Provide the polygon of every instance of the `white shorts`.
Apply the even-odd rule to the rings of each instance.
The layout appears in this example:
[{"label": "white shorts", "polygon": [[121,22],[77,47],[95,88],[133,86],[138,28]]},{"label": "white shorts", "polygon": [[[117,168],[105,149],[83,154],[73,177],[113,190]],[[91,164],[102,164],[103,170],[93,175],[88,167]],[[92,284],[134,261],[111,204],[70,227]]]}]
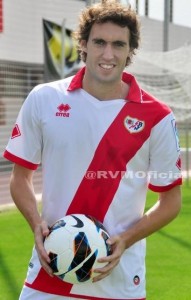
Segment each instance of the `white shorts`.
[{"label": "white shorts", "polygon": [[[19,300],[77,300],[77,298],[66,297],[64,296],[59,296],[57,295],[44,293],[37,290],[32,289],[24,285],[20,295]],[[87,300],[85,299],[80,299],[83,300]]]}]

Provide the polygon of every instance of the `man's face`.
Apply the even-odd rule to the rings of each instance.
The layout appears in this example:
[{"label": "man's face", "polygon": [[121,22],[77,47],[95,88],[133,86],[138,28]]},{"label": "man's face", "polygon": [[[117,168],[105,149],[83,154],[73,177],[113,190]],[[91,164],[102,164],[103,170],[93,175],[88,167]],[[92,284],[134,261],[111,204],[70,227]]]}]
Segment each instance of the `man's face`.
[{"label": "man's face", "polygon": [[82,41],[82,47],[83,51],[87,53],[86,66],[87,74],[91,80],[95,80],[104,83],[110,83],[121,80],[121,75],[126,65],[127,58],[130,54],[130,48],[129,43],[130,33],[128,27],[122,27],[110,22],[100,24],[94,24],[91,30],[88,41]]}]

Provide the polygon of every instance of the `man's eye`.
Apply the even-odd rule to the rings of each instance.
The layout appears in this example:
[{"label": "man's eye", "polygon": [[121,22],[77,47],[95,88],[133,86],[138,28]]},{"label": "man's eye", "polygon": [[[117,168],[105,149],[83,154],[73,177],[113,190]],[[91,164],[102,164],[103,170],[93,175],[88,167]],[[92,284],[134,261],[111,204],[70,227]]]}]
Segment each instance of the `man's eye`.
[{"label": "man's eye", "polygon": [[98,45],[104,45],[106,43],[102,40],[95,40],[94,43]]},{"label": "man's eye", "polygon": [[114,46],[119,47],[124,47],[124,43],[120,42],[116,42],[115,41]]}]

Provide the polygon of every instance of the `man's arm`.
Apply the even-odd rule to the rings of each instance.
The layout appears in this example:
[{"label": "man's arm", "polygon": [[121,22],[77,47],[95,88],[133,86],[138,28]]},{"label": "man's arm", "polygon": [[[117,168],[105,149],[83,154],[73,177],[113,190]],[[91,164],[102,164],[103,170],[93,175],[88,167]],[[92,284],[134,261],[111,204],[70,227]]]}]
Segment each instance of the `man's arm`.
[{"label": "man's arm", "polygon": [[120,258],[124,251],[138,241],[148,236],[157,231],[166,225],[174,219],[178,214],[181,208],[181,193],[180,186],[176,186],[170,190],[159,194],[159,198],[155,205],[150,208],[143,216],[143,217],[130,228],[126,231],[116,236],[111,237],[108,241],[112,245],[113,249],[113,254],[105,258],[99,260],[101,264],[101,262],[108,262],[108,265],[102,268],[100,263],[100,268],[95,271],[100,274],[94,278],[94,282],[102,279],[110,274],[115,266],[119,263]]},{"label": "man's arm", "polygon": [[167,191],[159,194],[159,198],[155,205],[150,208],[138,222],[127,231],[127,233],[122,234],[122,238],[124,238],[126,242],[126,248],[127,248],[136,242],[148,236],[157,231],[172,221],[178,214],[181,208],[181,193],[180,186],[177,186]]},{"label": "man's arm", "polygon": [[52,276],[52,271],[48,264],[50,260],[44,248],[43,242],[45,237],[49,232],[49,230],[46,222],[42,220],[38,210],[37,204],[32,181],[34,171],[28,169],[19,165],[15,164],[13,170],[11,177],[10,183],[10,187],[11,195],[17,207],[25,218],[29,224],[34,234],[35,243],[36,249],[38,253],[41,264],[46,271]]},{"label": "man's arm", "polygon": [[17,207],[23,215],[29,224],[33,232],[34,232],[36,225],[41,223],[41,218],[38,212],[36,199],[34,191],[33,186],[32,180],[34,171],[31,170],[16,164],[15,164],[11,175],[10,186],[11,195]]}]

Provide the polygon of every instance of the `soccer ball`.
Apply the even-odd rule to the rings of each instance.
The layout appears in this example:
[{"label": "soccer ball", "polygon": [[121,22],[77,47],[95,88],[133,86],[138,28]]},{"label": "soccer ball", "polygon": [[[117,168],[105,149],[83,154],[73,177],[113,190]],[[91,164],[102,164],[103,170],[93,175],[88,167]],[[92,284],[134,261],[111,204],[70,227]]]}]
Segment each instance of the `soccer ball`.
[{"label": "soccer ball", "polygon": [[97,274],[92,271],[97,267],[102,267],[104,264],[97,263],[97,259],[111,254],[111,248],[106,242],[109,237],[109,235],[102,223],[91,216],[82,214],[71,214],[73,215],[68,215],[60,219],[50,228],[50,232],[44,242],[44,246],[51,260],[50,265],[54,274],[64,281],[68,282],[72,284],[87,282],[90,282],[95,275]]}]

